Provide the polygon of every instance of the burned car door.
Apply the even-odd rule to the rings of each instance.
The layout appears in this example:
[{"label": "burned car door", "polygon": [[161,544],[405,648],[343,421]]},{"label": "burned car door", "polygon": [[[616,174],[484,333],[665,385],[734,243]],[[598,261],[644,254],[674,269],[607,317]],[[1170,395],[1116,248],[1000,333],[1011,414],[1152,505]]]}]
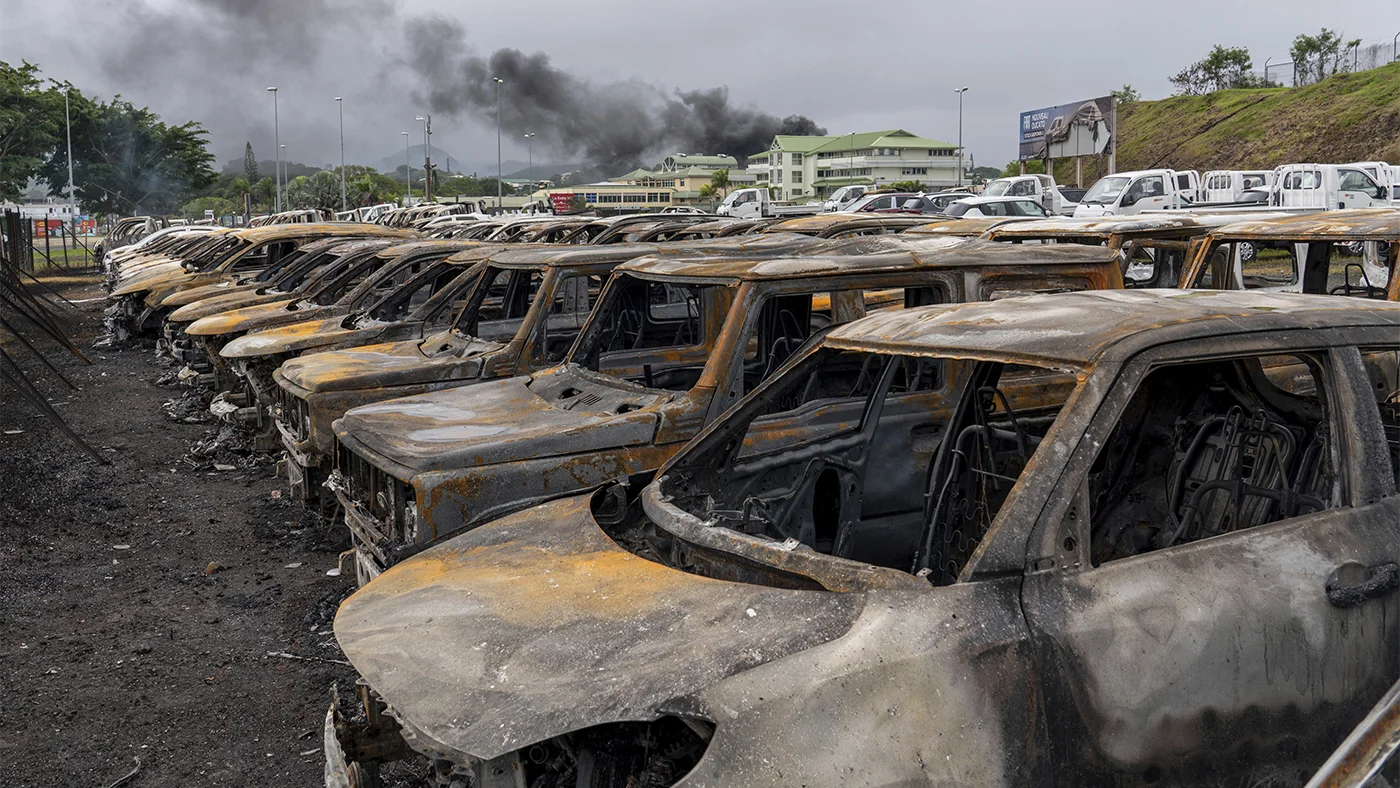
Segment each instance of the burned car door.
[{"label": "burned car door", "polygon": [[1196,341],[1145,353],[1128,363],[1117,380],[1087,387],[1106,392],[1102,402],[1080,401],[1081,414],[1097,406],[1076,446],[1059,446],[1069,462],[1031,537],[1022,602],[1044,670],[1046,713],[1059,784],[1291,784],[1320,764],[1335,737],[1318,734],[1348,730],[1400,673],[1400,600],[1393,594],[1400,580],[1400,510],[1372,382],[1355,347],[1322,347],[1331,332],[1312,331],[1307,338],[1277,334],[1242,340],[1223,352],[1218,342]]}]

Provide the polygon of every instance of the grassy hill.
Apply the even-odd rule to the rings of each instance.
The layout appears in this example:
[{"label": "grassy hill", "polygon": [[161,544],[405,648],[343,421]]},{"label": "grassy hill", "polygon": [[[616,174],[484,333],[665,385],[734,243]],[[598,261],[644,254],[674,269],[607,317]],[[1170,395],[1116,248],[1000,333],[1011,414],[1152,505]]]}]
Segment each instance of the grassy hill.
[{"label": "grassy hill", "polygon": [[[1164,167],[1201,170],[1270,168],[1288,162],[1337,163],[1376,160],[1400,163],[1400,62],[1354,74],[1340,74],[1313,85],[1300,88],[1243,89],[1221,91],[1203,96],[1178,96],[1156,101],[1138,101],[1119,111],[1120,143],[1118,161],[1119,171]],[[1071,184],[1074,179],[1074,162],[1056,161],[1056,179]],[[1100,163],[1089,157],[1083,161],[1085,186],[1098,177]]]}]

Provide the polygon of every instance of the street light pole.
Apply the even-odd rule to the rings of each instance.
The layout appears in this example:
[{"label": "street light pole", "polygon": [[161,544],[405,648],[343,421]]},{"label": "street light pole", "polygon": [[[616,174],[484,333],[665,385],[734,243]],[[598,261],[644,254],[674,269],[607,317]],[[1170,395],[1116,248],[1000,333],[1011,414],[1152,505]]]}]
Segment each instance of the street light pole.
[{"label": "street light pole", "polygon": [[341,161],[340,172],[342,204],[342,213],[348,209],[347,203],[344,146],[343,119],[343,98],[338,96],[334,98],[338,106],[340,131],[340,157]]},{"label": "street light pole", "polygon": [[425,201],[431,200],[431,175],[430,154],[431,114],[424,116],[417,116],[415,120],[424,123],[423,135],[424,143],[425,169],[424,194]]},{"label": "street light pole", "polygon": [[496,87],[497,120],[498,154],[498,196],[497,207],[498,211],[503,210],[502,201],[502,183],[501,146],[501,116],[500,87],[505,81],[498,77],[491,77]]},{"label": "street light pole", "polygon": [[280,151],[280,139],[277,101],[278,87],[271,86],[265,89],[274,95],[274,147],[277,157],[275,167],[275,212],[282,212],[282,199]]},{"label": "street light pole", "polygon": [[411,171],[410,148],[409,133],[403,130],[401,133],[405,139],[406,169],[406,196],[404,206],[407,207],[411,198]]},{"label": "street light pole", "polygon": [[69,92],[65,89],[65,118],[67,141],[68,188],[70,222],[74,221],[76,216],[71,135],[71,118],[69,108]]},{"label": "street light pole", "polygon": [[965,86],[954,91],[958,94],[959,106],[958,137],[958,165],[956,185],[961,189],[963,176],[963,144],[962,137],[963,115],[963,95],[969,88]]},{"label": "street light pole", "polygon": [[529,166],[528,173],[532,182],[530,190],[531,200],[538,181],[533,172],[532,140],[536,133],[530,132],[524,135],[527,141],[527,153]]},{"label": "street light pole", "polygon": [[286,149],[285,143],[278,146],[279,154],[279,168],[281,171],[281,181],[283,185],[283,191],[287,209],[291,211],[290,197],[287,187],[288,178],[287,177],[287,166],[289,162],[284,153]]}]

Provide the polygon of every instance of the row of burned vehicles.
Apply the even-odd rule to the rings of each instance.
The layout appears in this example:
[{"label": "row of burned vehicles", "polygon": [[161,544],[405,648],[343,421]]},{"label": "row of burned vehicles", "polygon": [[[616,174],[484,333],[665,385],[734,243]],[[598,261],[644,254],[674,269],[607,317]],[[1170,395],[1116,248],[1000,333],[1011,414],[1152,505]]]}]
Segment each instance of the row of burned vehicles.
[{"label": "row of burned vehicles", "polygon": [[282,445],[292,492],[344,519],[359,589],[338,611],[335,636],[363,680],[326,715],[327,785],[373,787],[384,762],[417,757],[438,786],[1301,784],[1400,675],[1400,495],[1400,212],[1370,209],[1303,215],[1175,215],[1017,221],[826,215],[742,227],[702,217],[654,237],[648,219],[591,234],[589,243],[409,238],[383,225],[314,225],[229,232],[118,271],[111,316],[186,362],[181,376],[218,394],[211,406]]}]

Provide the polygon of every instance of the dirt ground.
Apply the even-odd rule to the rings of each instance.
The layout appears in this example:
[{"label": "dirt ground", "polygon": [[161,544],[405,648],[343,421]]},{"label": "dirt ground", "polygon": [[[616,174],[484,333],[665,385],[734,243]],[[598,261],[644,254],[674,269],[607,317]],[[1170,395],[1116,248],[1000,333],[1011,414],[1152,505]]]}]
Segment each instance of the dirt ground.
[{"label": "dirt ground", "polygon": [[302,515],[301,506],[285,498],[269,464],[242,460],[233,471],[212,469],[214,459],[186,457],[191,446],[217,432],[217,423],[179,423],[165,416],[161,404],[184,393],[180,387],[155,383],[165,373],[150,349],[88,350],[100,331],[101,291],[96,279],[63,286],[82,311],[74,341],[91,357],[91,367],[56,352],[52,356],[80,390],[68,390],[27,353],[7,346],[74,429],[112,463],[97,465],[0,382],[0,665],[0,786],[110,786],[140,764],[140,771],[123,786],[309,786],[321,784],[321,733],[333,683],[354,681],[329,630],[337,603],[352,590],[353,578],[328,576],[344,546],[339,530]]}]

